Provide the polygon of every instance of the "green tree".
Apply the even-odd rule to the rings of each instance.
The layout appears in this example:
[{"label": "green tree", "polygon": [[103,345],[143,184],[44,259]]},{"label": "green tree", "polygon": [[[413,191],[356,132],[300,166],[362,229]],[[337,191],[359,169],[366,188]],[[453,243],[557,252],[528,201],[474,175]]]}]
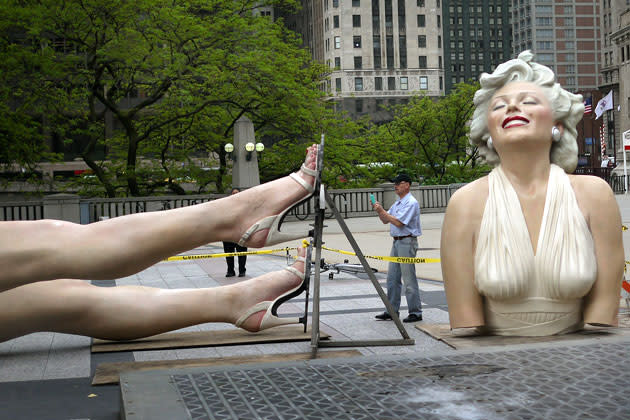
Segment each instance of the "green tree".
[{"label": "green tree", "polygon": [[390,175],[398,171],[404,171],[431,184],[458,182],[464,182],[474,179],[488,169],[479,163],[480,157],[477,148],[471,146],[468,141],[468,123],[474,110],[473,95],[479,86],[469,83],[459,83],[448,96],[437,98],[431,98],[427,96],[419,96],[412,98],[409,104],[392,108],[394,115],[393,121],[374,128],[368,137],[371,144],[366,150],[377,150],[378,162],[390,162]]},{"label": "green tree", "polygon": [[[103,193],[109,196],[120,194],[142,195],[166,189],[181,194],[179,180],[202,175],[198,166],[219,167],[206,173],[202,186],[213,183],[222,191],[226,165],[223,144],[230,139],[234,122],[245,113],[253,119],[260,135],[308,137],[323,115],[318,86],[322,71],[299,46],[298,40],[279,24],[251,12],[257,7],[288,2],[248,0],[191,0],[174,2],[165,0],[68,0],[10,1],[2,16],[2,31],[8,54],[30,52],[29,61],[41,63],[22,75],[36,81],[29,86],[29,95],[46,86],[51,92],[37,109],[24,106],[20,114],[46,117],[46,129],[66,141],[81,144],[80,155],[93,172]],[[108,119],[113,121],[114,131],[106,131]],[[105,161],[102,151],[108,152]]]}]

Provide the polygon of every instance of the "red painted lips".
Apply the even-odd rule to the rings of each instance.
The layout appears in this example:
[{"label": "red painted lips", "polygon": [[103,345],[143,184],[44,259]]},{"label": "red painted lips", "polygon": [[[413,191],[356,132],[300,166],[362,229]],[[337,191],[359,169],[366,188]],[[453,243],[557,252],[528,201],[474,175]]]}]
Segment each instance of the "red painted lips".
[{"label": "red painted lips", "polygon": [[505,128],[510,122],[515,121],[521,121],[525,123],[529,123],[529,120],[521,116],[512,116],[505,119],[502,124],[502,127]]}]

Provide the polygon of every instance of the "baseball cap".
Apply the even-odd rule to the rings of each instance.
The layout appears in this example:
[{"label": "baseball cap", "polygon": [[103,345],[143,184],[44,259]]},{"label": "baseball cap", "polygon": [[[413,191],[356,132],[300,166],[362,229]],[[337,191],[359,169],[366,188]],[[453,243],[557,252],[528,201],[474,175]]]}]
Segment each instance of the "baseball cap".
[{"label": "baseball cap", "polygon": [[399,174],[391,181],[396,184],[404,181],[410,183],[411,185],[412,181],[409,175],[402,173],[400,174]]}]

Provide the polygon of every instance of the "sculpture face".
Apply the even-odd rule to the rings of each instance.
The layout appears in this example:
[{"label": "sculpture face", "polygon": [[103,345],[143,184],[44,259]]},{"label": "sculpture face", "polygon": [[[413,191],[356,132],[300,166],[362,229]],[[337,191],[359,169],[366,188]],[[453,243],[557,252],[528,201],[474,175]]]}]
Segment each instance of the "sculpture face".
[{"label": "sculpture face", "polygon": [[550,147],[551,142],[551,131],[554,124],[553,111],[543,89],[531,82],[511,82],[496,92],[489,104],[487,117],[488,129],[493,140],[493,144],[499,154],[502,149],[514,144],[526,144],[530,146],[533,142]]}]

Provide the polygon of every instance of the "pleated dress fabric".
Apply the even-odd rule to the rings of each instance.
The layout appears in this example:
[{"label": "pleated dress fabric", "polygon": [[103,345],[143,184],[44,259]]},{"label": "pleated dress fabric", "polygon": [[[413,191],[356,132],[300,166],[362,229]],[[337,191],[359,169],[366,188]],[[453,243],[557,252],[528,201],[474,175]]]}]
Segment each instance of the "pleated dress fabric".
[{"label": "pleated dress fabric", "polygon": [[568,333],[583,328],[582,312],[583,298],[590,290],[597,276],[597,266],[592,235],[578,204],[569,178],[561,168],[552,163],[550,171],[543,215],[535,254],[530,238],[524,215],[516,192],[500,166],[496,167],[489,175],[489,194],[484,211],[474,258],[475,272],[474,284],[484,297],[485,324],[482,331],[498,335],[540,336]]}]

